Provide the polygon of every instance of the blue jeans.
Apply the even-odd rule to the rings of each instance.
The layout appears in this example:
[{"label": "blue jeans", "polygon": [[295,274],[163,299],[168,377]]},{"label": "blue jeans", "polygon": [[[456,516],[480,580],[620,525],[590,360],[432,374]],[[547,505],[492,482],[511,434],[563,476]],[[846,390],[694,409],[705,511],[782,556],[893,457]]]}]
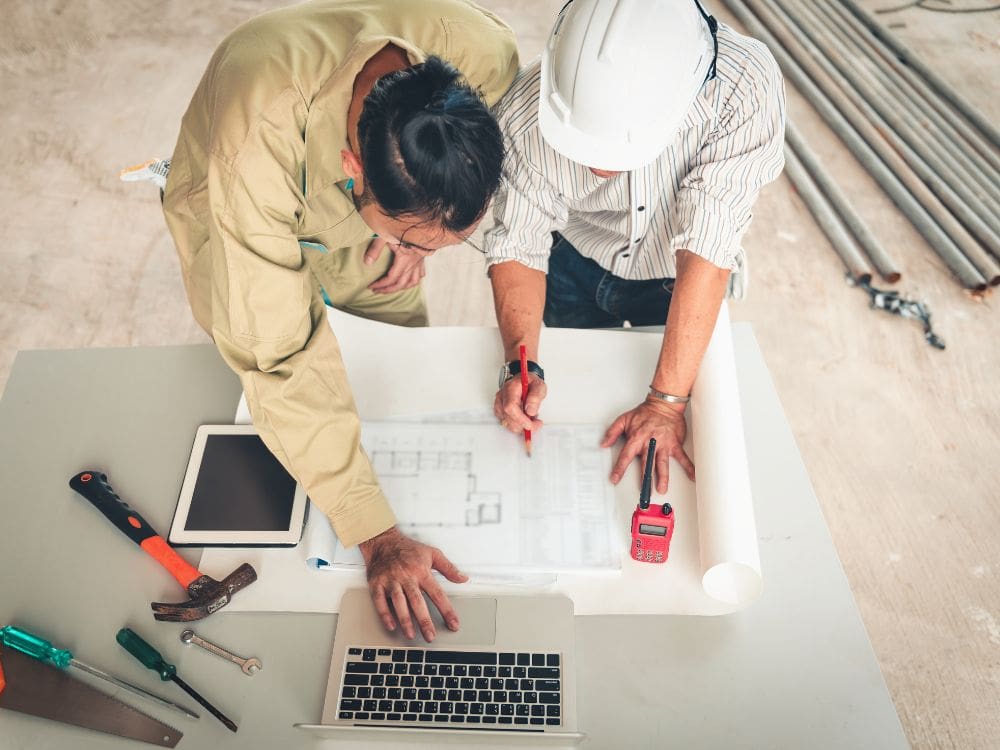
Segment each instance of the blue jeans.
[{"label": "blue jeans", "polygon": [[583,256],[564,238],[555,233],[546,282],[546,300],[543,319],[547,327],[591,328],[622,327],[626,320],[633,326],[665,325],[675,279],[627,280],[615,276],[602,268],[594,261]]}]

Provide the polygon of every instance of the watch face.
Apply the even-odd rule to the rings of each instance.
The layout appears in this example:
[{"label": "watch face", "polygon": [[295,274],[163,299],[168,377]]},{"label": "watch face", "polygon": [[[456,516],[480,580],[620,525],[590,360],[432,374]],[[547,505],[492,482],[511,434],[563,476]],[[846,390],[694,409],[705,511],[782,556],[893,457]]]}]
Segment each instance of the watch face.
[{"label": "watch face", "polygon": [[506,363],[500,369],[498,385],[498,389],[502,388],[502,387],[508,378],[509,372],[509,367]]}]

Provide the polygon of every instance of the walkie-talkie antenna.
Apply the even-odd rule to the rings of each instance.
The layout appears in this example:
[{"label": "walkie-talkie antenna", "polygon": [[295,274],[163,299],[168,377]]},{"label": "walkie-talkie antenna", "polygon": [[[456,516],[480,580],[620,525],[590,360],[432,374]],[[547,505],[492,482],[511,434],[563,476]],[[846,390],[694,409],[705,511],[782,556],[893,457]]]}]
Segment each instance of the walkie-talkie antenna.
[{"label": "walkie-talkie antenna", "polygon": [[651,486],[652,470],[656,444],[655,438],[650,438],[646,460],[639,502],[639,508],[644,510],[649,508],[650,504]]}]

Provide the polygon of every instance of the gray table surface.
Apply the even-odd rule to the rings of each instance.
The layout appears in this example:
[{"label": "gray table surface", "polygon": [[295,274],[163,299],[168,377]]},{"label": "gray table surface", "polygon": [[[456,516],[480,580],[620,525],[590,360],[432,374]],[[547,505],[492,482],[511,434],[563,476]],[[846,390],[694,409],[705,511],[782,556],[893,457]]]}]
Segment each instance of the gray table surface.
[{"label": "gray table surface", "polygon": [[[113,639],[118,629],[128,624],[178,665],[178,673],[241,725],[235,736],[206,714],[197,722],[124,694],[123,699],[185,732],[181,748],[306,748],[319,743],[292,723],[319,721],[336,619],[334,615],[221,613],[196,625],[199,633],[243,655],[261,657],[265,670],[249,679],[235,666],[179,643],[180,624],[154,623],[148,602],[181,599],[178,584],[66,485],[69,477],[86,468],[106,471],[117,491],[163,534],[168,528],[197,425],[231,422],[239,395],[239,384],[211,346],[19,352],[0,407],[0,624],[16,623],[73,650],[78,658],[187,705],[194,705],[179,689],[138,665]],[[764,581],[764,595],[746,611],[718,618],[677,616],[577,617],[576,629],[581,727],[588,748],[905,748],[907,744],[775,390],[749,326],[737,324],[734,338]],[[73,749],[140,747],[138,743],[0,710],[0,748]]]}]

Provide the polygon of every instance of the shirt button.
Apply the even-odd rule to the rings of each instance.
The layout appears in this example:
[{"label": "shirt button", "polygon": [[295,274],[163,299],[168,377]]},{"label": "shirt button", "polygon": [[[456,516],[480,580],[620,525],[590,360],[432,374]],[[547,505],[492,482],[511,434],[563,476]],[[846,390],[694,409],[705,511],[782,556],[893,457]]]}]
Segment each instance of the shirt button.
[{"label": "shirt button", "polygon": [[640,206],[636,209],[641,212],[645,210],[645,206]]},{"label": "shirt button", "polygon": [[630,255],[629,253],[626,253],[622,254],[623,259],[624,258],[626,258],[630,257]]}]

